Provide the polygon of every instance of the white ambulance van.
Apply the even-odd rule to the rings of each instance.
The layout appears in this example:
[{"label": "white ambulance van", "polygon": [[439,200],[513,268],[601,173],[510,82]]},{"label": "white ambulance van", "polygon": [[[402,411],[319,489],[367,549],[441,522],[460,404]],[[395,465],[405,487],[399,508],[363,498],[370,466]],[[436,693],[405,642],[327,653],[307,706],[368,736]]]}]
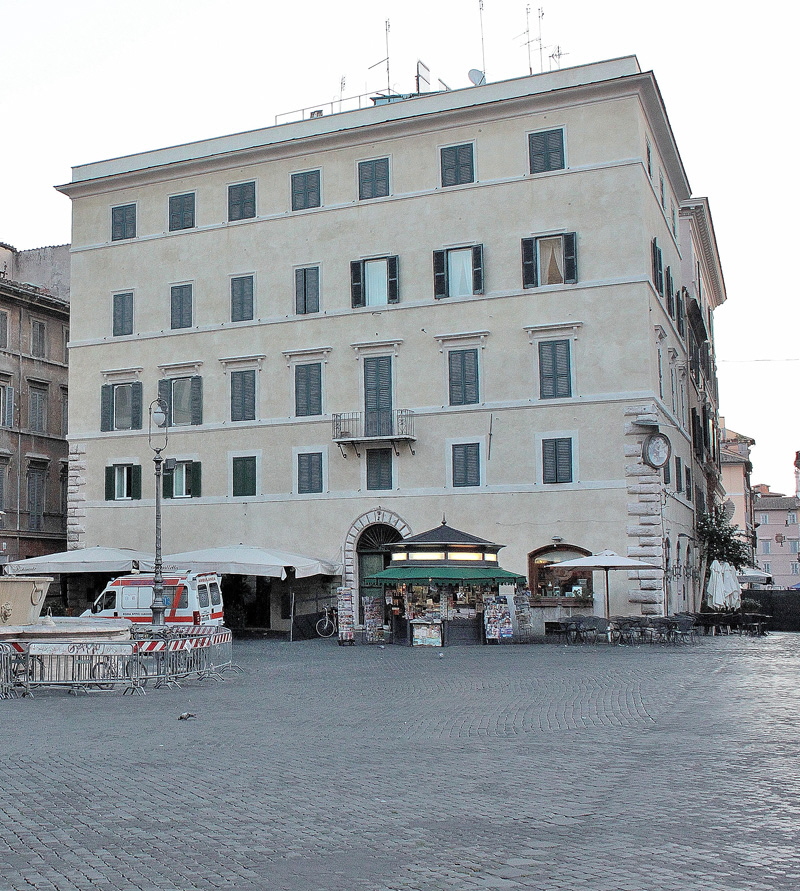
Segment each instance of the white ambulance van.
[{"label": "white ambulance van", "polygon": [[[163,574],[164,620],[166,624],[197,625],[223,625],[223,603],[220,586],[220,579],[217,573],[180,572]],[[152,622],[152,610],[154,577],[150,574],[130,574],[112,580],[82,617],[124,618],[136,623],[148,624]]]}]

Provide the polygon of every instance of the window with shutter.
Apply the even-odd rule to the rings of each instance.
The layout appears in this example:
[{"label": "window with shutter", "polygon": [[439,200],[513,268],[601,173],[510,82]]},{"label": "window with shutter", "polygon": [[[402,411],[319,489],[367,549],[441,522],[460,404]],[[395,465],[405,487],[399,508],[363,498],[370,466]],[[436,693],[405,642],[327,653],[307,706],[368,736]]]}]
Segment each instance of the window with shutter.
[{"label": "window with shutter", "polygon": [[539,343],[539,371],[540,399],[567,398],[572,397],[571,382],[571,366],[570,343],[568,339],[554,341],[543,341]]},{"label": "window with shutter", "polygon": [[136,237],[136,204],[120,206],[112,207],[112,240],[124,240]]},{"label": "window with shutter", "polygon": [[298,454],[298,494],[313,494],[323,492],[322,455],[321,451],[313,453],[304,453]]},{"label": "window with shutter", "polygon": [[255,420],[255,370],[249,370],[235,371],[231,372],[231,421],[237,421]]},{"label": "window with shutter", "polygon": [[182,230],[195,227],[195,193],[188,193],[181,195],[169,197],[169,227],[170,231]]},{"label": "window with shutter", "polygon": [[556,170],[565,169],[564,136],[562,128],[529,134],[529,144],[530,172],[533,174]]},{"label": "window with shutter", "polygon": [[677,492],[681,492],[683,481],[683,476],[682,459],[675,455],[675,487]]},{"label": "window with shutter", "polygon": [[252,320],[254,316],[254,279],[252,275],[235,277],[231,279],[231,322]]},{"label": "window with shutter", "polygon": [[44,527],[45,493],[46,472],[44,468],[30,467],[27,476],[28,518],[28,529],[32,531],[41,531]]},{"label": "window with shutter", "polygon": [[113,303],[112,336],[124,336],[133,334],[133,319],[134,297],[132,291],[113,295]]},{"label": "window with shutter", "polygon": [[234,497],[247,497],[256,495],[256,478],[257,464],[255,456],[246,456],[232,458],[232,493]]},{"label": "window with shutter", "polygon": [[452,470],[453,478],[452,483],[453,487],[469,487],[480,486],[480,443],[457,443],[452,445]]},{"label": "window with shutter", "polygon": [[664,297],[663,257],[661,248],[659,246],[655,237],[652,241],[652,255],[653,277],[653,283],[659,294]]},{"label": "window with shutter", "polygon": [[392,467],[393,453],[391,448],[384,448],[380,449],[368,449],[366,455],[366,464],[367,490],[389,490],[393,487],[392,474]]},{"label": "window with shutter", "polygon": [[354,308],[364,306],[376,306],[397,303],[399,299],[399,258],[395,256],[351,262],[351,304]]},{"label": "window with shutter", "polygon": [[444,251],[434,251],[433,257],[434,271],[434,295],[437,300],[446,297],[460,297],[483,293],[484,289],[483,245],[475,245],[470,247],[452,249]]},{"label": "window with shutter", "polygon": [[674,319],[675,317],[675,308],[674,285],[671,271],[671,267],[667,266],[664,273],[665,287],[665,294],[667,302],[667,310],[670,317]]},{"label": "window with shutter", "polygon": [[291,175],[291,198],[293,211],[302,210],[321,206],[320,174],[320,170],[315,170]]},{"label": "window with shutter", "polygon": [[365,200],[389,196],[389,158],[381,158],[358,163],[359,191],[359,200]]},{"label": "window with shutter", "polygon": [[14,426],[14,387],[7,385],[0,385],[0,426],[11,428]]},{"label": "window with shutter", "polygon": [[542,444],[542,479],[544,484],[571,483],[573,478],[572,459],[572,438],[565,438],[543,439]]},{"label": "window with shutter", "polygon": [[8,313],[4,311],[0,311],[0,349],[8,349]]},{"label": "window with shutter", "polygon": [[533,288],[546,285],[573,284],[578,281],[577,264],[577,242],[576,233],[567,233],[557,236],[546,236],[522,239],[522,280],[524,288]]},{"label": "window with shutter", "polygon": [[317,266],[299,268],[295,270],[295,306],[297,314],[306,314],[319,312],[320,302],[320,272]]},{"label": "window with shutter", "polygon": [[0,528],[4,528],[4,520],[3,513],[5,510],[6,505],[5,498],[5,489],[8,470],[8,463],[5,461],[0,461]]},{"label": "window with shutter", "polygon": [[31,355],[38,358],[45,358],[47,351],[47,334],[46,323],[42,321],[33,319],[31,322]]},{"label": "window with shutter", "polygon": [[307,364],[299,364],[295,366],[295,411],[297,417],[322,415],[322,392],[321,385],[322,363],[309,363]]},{"label": "window with shutter", "polygon": [[449,405],[456,405],[477,404],[479,400],[478,349],[462,349],[460,350],[451,350],[448,355],[449,375]]},{"label": "window with shutter", "polygon": [[255,181],[232,185],[228,187],[228,220],[231,221],[254,218],[256,214]]},{"label": "window with shutter", "polygon": [[29,389],[29,428],[32,432],[39,433],[45,433],[47,420],[46,412],[48,392],[46,388],[31,386]]},{"label": "window with shutter", "polygon": [[472,143],[441,148],[441,182],[443,187],[465,184],[474,182],[474,147]]},{"label": "window with shutter", "polygon": [[195,488],[199,482],[200,474],[200,463],[189,461],[177,461],[172,472],[168,473],[165,471],[163,478],[164,483],[163,494],[165,498],[192,498],[199,497],[199,485]]},{"label": "window with shutter", "polygon": [[377,357],[365,357],[364,362],[365,424],[365,435],[370,437],[383,436],[389,436],[393,433],[392,414],[392,356],[379,356]]},{"label": "window with shutter", "polygon": [[192,327],[192,285],[190,284],[171,286],[171,329],[177,329]]},{"label": "window with shutter", "polygon": [[187,426],[193,424],[192,400],[192,386],[193,378],[187,377],[172,379],[169,382],[168,414],[170,426]]}]

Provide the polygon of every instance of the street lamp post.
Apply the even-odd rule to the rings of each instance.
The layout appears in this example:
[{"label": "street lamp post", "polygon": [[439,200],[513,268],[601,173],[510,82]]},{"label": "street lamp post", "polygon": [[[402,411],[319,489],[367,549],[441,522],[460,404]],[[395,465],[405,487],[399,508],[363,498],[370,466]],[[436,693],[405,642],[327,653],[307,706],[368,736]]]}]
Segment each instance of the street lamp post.
[{"label": "street lamp post", "polygon": [[161,504],[163,459],[162,452],[166,447],[168,439],[168,419],[167,406],[160,396],[149,405],[148,442],[154,453],[155,477],[155,546],[153,600],[151,606],[153,626],[161,626],[165,624],[164,615],[162,562],[161,543]]}]

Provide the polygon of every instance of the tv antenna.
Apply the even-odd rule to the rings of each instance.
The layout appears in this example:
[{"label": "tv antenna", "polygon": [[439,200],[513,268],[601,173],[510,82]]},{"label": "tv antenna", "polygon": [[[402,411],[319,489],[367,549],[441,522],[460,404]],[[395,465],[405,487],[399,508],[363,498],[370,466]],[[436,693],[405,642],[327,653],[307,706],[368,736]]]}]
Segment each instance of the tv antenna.
[{"label": "tv antenna", "polygon": [[368,67],[368,71],[386,62],[387,87],[387,94],[391,93],[390,66],[389,41],[390,20],[386,18],[385,25],[386,53],[386,58]]},{"label": "tv antenna", "polygon": [[[554,52],[550,54],[549,59],[555,62],[558,69],[560,69],[560,61],[563,56],[569,54],[562,51],[560,45],[556,45]],[[552,70],[552,66],[551,64],[550,70]]]},{"label": "tv antenna", "polygon": [[485,57],[484,34],[483,21],[483,9],[484,7],[483,0],[478,0],[479,10],[479,14],[481,37],[482,66],[482,70],[484,75],[484,83],[485,81],[485,74],[486,70]]},{"label": "tv antenna", "polygon": [[527,48],[529,70],[529,74],[533,75],[531,56],[531,43],[537,43],[539,47],[540,65],[540,73],[543,73],[543,53],[542,20],[545,12],[541,7],[537,9],[538,27],[538,38],[531,38],[530,25],[530,16],[531,8],[528,4],[526,7],[526,29],[521,36],[525,36],[524,44]]}]

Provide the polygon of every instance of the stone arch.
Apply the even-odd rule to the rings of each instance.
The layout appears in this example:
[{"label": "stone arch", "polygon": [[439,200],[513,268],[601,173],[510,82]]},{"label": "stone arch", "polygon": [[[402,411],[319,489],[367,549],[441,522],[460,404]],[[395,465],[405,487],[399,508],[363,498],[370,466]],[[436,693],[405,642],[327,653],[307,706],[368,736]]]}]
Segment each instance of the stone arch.
[{"label": "stone arch", "polygon": [[362,514],[352,523],[345,536],[343,551],[343,558],[342,581],[343,586],[357,592],[359,583],[358,574],[358,564],[356,548],[360,536],[367,527],[377,524],[386,525],[395,528],[403,538],[410,536],[413,532],[406,522],[396,512],[378,507]]}]

